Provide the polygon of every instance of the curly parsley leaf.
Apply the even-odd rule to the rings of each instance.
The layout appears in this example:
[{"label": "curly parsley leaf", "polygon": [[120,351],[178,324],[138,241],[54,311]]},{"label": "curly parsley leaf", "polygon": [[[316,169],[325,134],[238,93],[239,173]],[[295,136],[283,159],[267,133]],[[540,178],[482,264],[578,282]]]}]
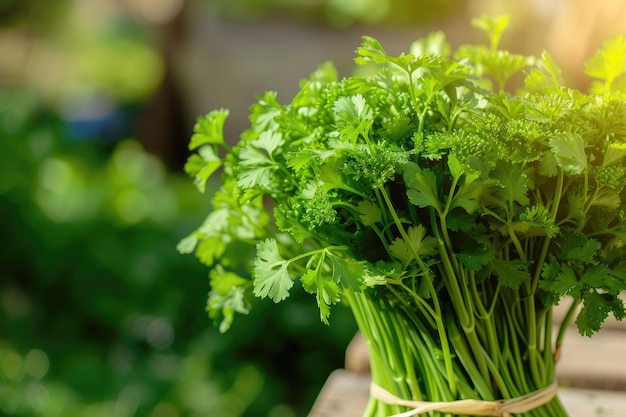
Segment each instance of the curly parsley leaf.
[{"label": "curly parsley leaf", "polygon": [[[304,240],[312,236],[311,232],[301,221],[301,217],[299,213],[301,209],[299,203],[294,203],[295,199],[292,200],[279,205],[274,208],[274,216],[278,230],[290,234],[298,244],[302,244]],[[297,206],[295,209],[291,203],[293,203]]]},{"label": "curly parsley leaf", "polygon": [[529,237],[532,236],[547,236],[552,237],[556,236],[560,229],[555,223],[551,213],[542,205],[537,204],[526,208],[519,216],[519,222],[512,222],[512,229],[517,233],[523,236]]}]

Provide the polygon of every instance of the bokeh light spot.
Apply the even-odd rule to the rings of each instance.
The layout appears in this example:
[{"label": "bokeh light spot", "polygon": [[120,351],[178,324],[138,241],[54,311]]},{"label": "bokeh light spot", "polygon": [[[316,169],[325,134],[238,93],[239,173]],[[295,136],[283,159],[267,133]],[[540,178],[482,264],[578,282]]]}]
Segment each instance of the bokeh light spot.
[{"label": "bokeh light spot", "polygon": [[146,339],[151,346],[158,350],[162,350],[167,348],[174,342],[174,331],[172,325],[164,318],[160,317],[153,320],[148,326],[146,330]]},{"label": "bokeh light spot", "polygon": [[25,394],[25,398],[27,403],[31,409],[38,413],[44,410],[47,406],[50,400],[50,395],[47,389],[41,383],[37,382],[33,382],[26,387]]},{"label": "bokeh light spot", "polygon": [[72,170],[69,164],[66,162],[56,158],[50,158],[42,163],[39,173],[39,178],[41,186],[46,190],[52,193],[61,194],[67,191],[71,187],[72,181]]},{"label": "bokeh light spot", "polygon": [[18,382],[22,380],[24,375],[24,363],[23,359],[20,355],[15,352],[11,350],[7,350],[4,354],[1,364],[1,369],[6,378],[10,380]]},{"label": "bokeh light spot", "polygon": [[88,187],[83,173],[78,165],[70,161],[57,158],[49,158],[42,162],[38,173],[39,185],[36,191],[35,198],[40,207],[49,218],[57,222],[66,222],[89,218],[97,211],[99,203],[99,197],[96,190]]},{"label": "bokeh light spot", "polygon": [[132,224],[137,223],[146,218],[150,209],[150,202],[145,195],[136,189],[127,189],[117,195],[115,201],[116,210],[120,218],[127,223]]},{"label": "bokeh light spot", "polygon": [[45,352],[38,349],[34,349],[29,351],[25,357],[25,361],[24,365],[27,373],[36,379],[42,379],[47,373],[49,369],[49,359]]}]

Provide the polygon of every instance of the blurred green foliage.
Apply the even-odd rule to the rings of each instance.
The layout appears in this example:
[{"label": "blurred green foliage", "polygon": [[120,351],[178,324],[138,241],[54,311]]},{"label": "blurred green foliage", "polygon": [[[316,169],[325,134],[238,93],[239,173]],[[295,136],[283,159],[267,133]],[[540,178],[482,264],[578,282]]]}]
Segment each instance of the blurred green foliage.
[{"label": "blurred green foliage", "polygon": [[0,61],[1,81],[15,85],[22,84],[37,86],[46,100],[53,103],[71,118],[92,117],[113,106],[128,105],[140,106],[149,100],[162,83],[166,74],[166,65],[159,46],[155,29],[141,23],[132,17],[123,2],[111,2],[107,0],[78,1],[52,0],[42,5],[39,0],[0,0],[0,49],[3,55]]},{"label": "blurred green foliage", "polygon": [[218,0],[211,2],[212,11],[221,18],[232,19],[252,19],[279,14],[287,14],[335,27],[345,27],[357,24],[395,26],[431,22],[466,12],[467,0],[435,0],[425,1],[403,0],[256,0]]},{"label": "blurred green foliage", "polygon": [[57,23],[66,10],[70,2],[67,0],[47,0],[44,8],[39,0],[0,0],[0,26],[21,26],[37,32],[44,32]]},{"label": "blurred green foliage", "polygon": [[183,174],[169,172],[158,158],[145,152],[136,140],[120,140],[111,151],[105,143],[90,141],[74,142],[67,140],[67,125],[56,113],[42,106],[38,93],[20,88],[0,89],[0,349],[0,415],[24,417],[112,417],[142,416],[159,417],[208,416],[231,417],[290,417],[306,414],[328,373],[343,365],[343,350],[356,329],[347,310],[337,309],[331,328],[319,323],[316,307],[304,290],[296,291],[293,302],[277,305],[260,301],[255,307],[255,315],[239,320],[227,334],[219,334],[203,310],[208,289],[207,271],[191,256],[181,256],[174,247],[199,221],[199,213],[207,213],[207,203]]}]

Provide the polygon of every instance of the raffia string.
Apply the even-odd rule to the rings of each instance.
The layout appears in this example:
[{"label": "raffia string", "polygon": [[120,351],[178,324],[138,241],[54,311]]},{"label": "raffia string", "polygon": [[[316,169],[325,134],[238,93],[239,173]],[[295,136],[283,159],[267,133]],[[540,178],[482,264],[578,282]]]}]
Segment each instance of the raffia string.
[{"label": "raffia string", "polygon": [[410,417],[425,413],[429,411],[435,411],[465,415],[478,416],[503,417],[512,417],[512,413],[522,413],[527,412],[547,403],[557,395],[558,383],[555,381],[550,385],[525,395],[515,398],[492,401],[478,400],[469,399],[446,402],[434,402],[405,400],[395,396],[381,387],[373,383],[370,388],[370,395],[389,404],[409,407],[413,409],[406,412],[400,413],[388,417]]}]

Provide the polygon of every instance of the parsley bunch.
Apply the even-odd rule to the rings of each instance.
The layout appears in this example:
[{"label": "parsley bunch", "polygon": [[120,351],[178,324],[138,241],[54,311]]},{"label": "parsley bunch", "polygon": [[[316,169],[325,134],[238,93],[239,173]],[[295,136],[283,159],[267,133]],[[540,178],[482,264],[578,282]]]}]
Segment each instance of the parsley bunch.
[{"label": "parsley bunch", "polygon": [[[620,293],[626,289],[626,224],[624,212],[626,174],[626,40],[614,38],[586,64],[586,71],[594,80],[589,95],[563,86],[560,71],[547,51],[539,58],[520,56],[498,48],[507,18],[483,18],[473,22],[489,36],[489,46],[466,45],[453,52],[441,32],[415,42],[408,53],[391,57],[376,39],[367,36],[356,50],[360,74],[340,79],[332,63],[324,63],[302,85],[290,104],[279,104],[275,92],[268,92],[250,108],[250,126],[233,147],[223,139],[223,126],[229,111],[216,110],[198,120],[189,146],[194,152],[185,167],[201,191],[214,172],[221,171],[221,188],[213,196],[214,208],[202,226],[179,244],[181,252],[193,252],[211,268],[208,313],[225,332],[236,313],[248,313],[252,297],[268,297],[277,302],[287,298],[296,278],[317,299],[321,320],[328,324],[332,305],[342,301],[348,303],[369,346],[373,381],[402,398],[441,401],[469,398],[492,399],[517,397],[552,383],[555,361],[566,328],[573,319],[582,335],[593,335],[610,314],[621,320],[626,313]],[[553,335],[552,310],[565,296],[574,299],[566,318]],[[406,410],[371,399],[366,416],[384,416]],[[557,398],[526,416],[567,416]],[[524,81],[515,94],[506,91],[517,78]]]}]

